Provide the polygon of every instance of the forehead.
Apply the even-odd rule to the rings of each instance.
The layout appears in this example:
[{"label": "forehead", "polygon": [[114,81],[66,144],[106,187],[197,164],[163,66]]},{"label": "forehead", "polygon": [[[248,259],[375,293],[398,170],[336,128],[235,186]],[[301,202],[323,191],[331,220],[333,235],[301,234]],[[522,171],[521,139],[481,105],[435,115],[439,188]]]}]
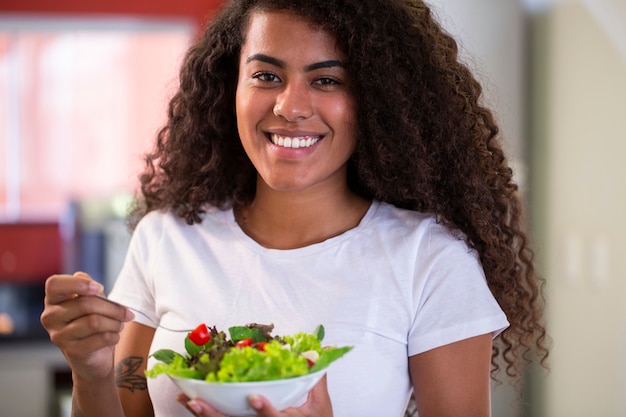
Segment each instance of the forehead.
[{"label": "forehead", "polygon": [[307,50],[337,56],[343,56],[338,47],[335,36],[319,27],[309,20],[292,12],[286,11],[255,11],[250,15],[245,32],[244,42],[242,46],[242,55],[246,53],[255,53],[267,51],[282,52],[287,52],[295,50],[303,51]]}]

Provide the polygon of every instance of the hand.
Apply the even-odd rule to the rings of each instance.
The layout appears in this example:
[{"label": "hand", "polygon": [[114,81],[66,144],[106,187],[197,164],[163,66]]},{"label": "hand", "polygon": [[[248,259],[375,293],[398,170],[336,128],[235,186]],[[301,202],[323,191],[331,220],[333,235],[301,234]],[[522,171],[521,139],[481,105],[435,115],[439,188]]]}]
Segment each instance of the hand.
[{"label": "hand", "polygon": [[75,376],[85,380],[101,380],[113,375],[113,357],[114,347],[119,340],[119,335],[125,322],[132,320],[133,314],[128,309],[101,299],[104,295],[102,286],[85,273],[78,272],[73,275],[54,275],[47,279],[45,287],[44,309],[41,315],[41,323],[49,334],[52,342],[58,346],[63,353]]},{"label": "hand", "polygon": [[[301,406],[297,408],[289,408],[281,412],[277,411],[264,397],[258,396],[254,396],[249,399],[252,408],[256,410],[257,417],[331,417],[333,416],[331,403],[327,388],[326,376],[324,376],[314,387],[309,393],[307,401]],[[205,402],[199,399],[190,400],[186,395],[182,394],[178,397],[178,401],[186,407],[194,415],[200,417],[227,417]]]}]

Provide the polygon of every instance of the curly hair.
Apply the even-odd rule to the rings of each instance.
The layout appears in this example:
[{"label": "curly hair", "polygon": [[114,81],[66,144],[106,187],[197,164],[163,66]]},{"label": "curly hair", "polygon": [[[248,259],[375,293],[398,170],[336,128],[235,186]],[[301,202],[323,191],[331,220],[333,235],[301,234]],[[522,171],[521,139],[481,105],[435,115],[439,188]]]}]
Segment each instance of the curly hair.
[{"label": "curly hair", "polygon": [[170,209],[190,224],[199,223],[206,204],[221,208],[245,206],[255,197],[256,171],[243,149],[236,126],[235,101],[239,56],[245,38],[248,19],[254,11],[288,10],[333,35],[345,56],[357,104],[358,130],[357,147],[348,164],[348,183],[351,189],[365,198],[387,202],[401,208],[432,213],[451,230],[462,232],[469,246],[478,252],[491,291],[506,314],[511,325],[493,342],[492,377],[504,367],[508,376],[520,378],[523,366],[539,358],[542,364],[548,355],[546,331],[542,323],[543,306],[542,279],[536,275],[523,216],[523,205],[504,154],[498,127],[490,110],[480,104],[482,89],[470,70],[459,61],[457,44],[434,19],[428,6],[419,0],[235,0],[227,4],[187,53],[181,70],[179,90],[169,104],[167,125],[158,133],[155,149],[146,156],[146,168],[140,177],[142,197],[137,200],[129,218],[132,228],[148,211]]}]

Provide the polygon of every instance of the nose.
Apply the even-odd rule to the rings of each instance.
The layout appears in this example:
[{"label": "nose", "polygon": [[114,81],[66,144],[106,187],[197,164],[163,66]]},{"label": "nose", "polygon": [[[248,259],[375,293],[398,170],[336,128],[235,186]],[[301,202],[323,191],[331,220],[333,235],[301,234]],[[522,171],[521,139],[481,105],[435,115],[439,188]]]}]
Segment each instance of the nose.
[{"label": "nose", "polygon": [[310,117],[313,113],[313,106],[311,94],[305,83],[295,83],[293,82],[288,84],[281,90],[276,99],[275,105],[272,112],[277,116],[282,118],[287,121],[291,122]]}]

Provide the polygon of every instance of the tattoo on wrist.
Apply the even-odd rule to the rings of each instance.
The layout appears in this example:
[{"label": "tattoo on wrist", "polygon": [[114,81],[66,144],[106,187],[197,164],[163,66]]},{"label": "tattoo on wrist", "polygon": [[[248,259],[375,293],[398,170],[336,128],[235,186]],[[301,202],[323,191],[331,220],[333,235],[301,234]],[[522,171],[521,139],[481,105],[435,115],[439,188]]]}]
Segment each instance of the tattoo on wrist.
[{"label": "tattoo on wrist", "polygon": [[[132,392],[139,391],[147,391],[147,382],[146,378],[141,371],[144,359],[143,357],[137,356],[129,356],[118,363],[115,369],[116,383],[117,387],[127,389]],[[81,415],[72,417],[81,417]]]}]

